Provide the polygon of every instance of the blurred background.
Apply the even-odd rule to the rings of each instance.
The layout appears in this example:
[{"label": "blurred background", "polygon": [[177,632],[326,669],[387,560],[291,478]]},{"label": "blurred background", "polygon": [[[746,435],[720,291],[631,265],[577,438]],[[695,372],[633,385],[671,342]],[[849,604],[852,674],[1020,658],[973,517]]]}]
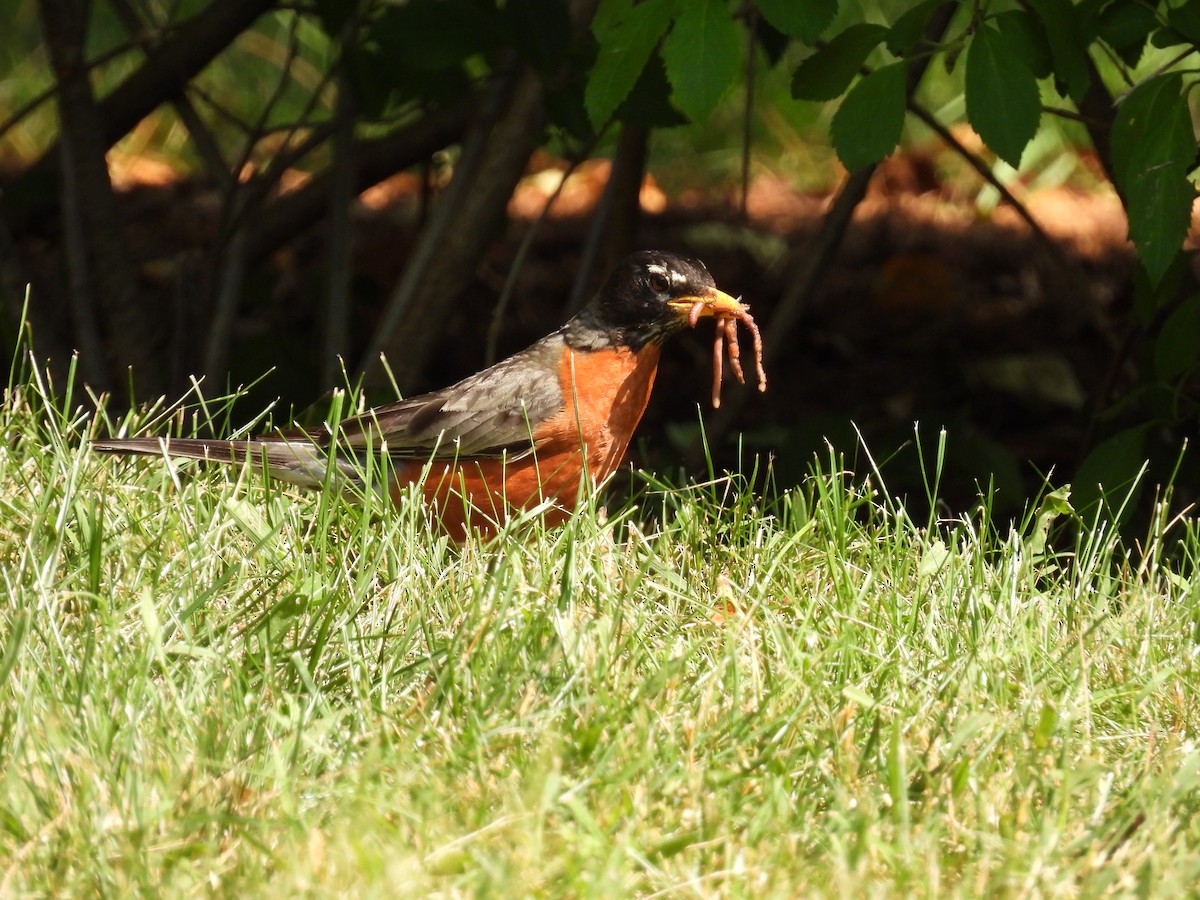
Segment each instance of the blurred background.
[{"label": "blurred background", "polygon": [[[333,387],[364,383],[373,402],[442,386],[552,331],[595,290],[609,268],[630,249],[665,248],[701,257],[723,289],[749,301],[765,335],[770,392],[727,383],[721,410],[708,408],[711,336],[704,328],[671,344],[633,458],[661,472],[704,472],[703,432],[719,467],[742,468],[757,454],[783,486],[802,480],[814,453],[833,445],[857,471],[869,471],[858,434],[884,469],[890,492],[924,499],[942,428],[947,434],[940,497],[958,511],[990,492],[995,510],[1016,515],[1046,482],[1074,481],[1080,505],[1128,488],[1148,460],[1141,501],[1174,477],[1178,504],[1194,499],[1200,473],[1183,443],[1197,436],[1200,311],[1190,240],[1195,138],[1154,132],[1156,122],[1190,123],[1186,72],[1200,34],[1200,15],[1162,3],[787,2],[522,0],[239,0],[0,0],[0,338],[9,357],[21,353],[21,325],[60,386],[74,357],[78,377],[117,406],[181,397],[198,378],[207,396],[248,384],[233,419],[247,421],[277,398],[276,423],[315,408]],[[1174,181],[1146,182],[1160,148]]]}]

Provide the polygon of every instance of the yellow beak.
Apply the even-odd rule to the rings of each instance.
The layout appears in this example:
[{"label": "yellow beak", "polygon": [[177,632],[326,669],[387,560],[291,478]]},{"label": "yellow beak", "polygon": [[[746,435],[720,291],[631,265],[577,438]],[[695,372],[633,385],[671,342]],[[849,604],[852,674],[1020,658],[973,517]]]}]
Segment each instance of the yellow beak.
[{"label": "yellow beak", "polygon": [[697,304],[703,304],[697,316],[701,317],[734,314],[749,308],[738,300],[715,288],[710,288],[703,294],[683,297],[668,301],[668,305],[683,314],[691,315]]}]

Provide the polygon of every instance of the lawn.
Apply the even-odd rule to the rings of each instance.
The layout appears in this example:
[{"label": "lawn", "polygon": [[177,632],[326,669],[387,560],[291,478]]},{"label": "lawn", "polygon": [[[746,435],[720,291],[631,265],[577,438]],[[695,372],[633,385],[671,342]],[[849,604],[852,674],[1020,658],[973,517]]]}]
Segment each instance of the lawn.
[{"label": "lawn", "polygon": [[[1163,503],[1130,538],[1073,510],[1064,491],[1041,497],[1023,522],[992,521],[986,496],[971,516],[913,522],[862,449],[848,462],[831,450],[799,490],[754,490],[738,475],[671,487],[643,475],[636,505],[602,507],[602,495],[557,531],[519,522],[494,540],[457,547],[432,534],[417,503],[394,507],[267,485],[253,472],[97,457],[82,436],[120,424],[58,413],[38,376],[9,390],[0,419],[0,896],[165,894],[290,895],[563,894],[567,895],[1180,894],[1200,883],[1199,753],[1200,531],[1194,518],[1173,518]],[[142,419],[185,430],[215,412]],[[932,492],[938,452],[927,447]]]}]

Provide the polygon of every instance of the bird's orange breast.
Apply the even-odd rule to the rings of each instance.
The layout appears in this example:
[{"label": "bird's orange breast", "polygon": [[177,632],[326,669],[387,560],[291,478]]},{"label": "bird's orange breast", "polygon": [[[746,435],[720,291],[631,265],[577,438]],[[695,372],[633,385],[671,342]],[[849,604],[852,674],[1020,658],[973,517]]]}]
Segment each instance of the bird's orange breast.
[{"label": "bird's orange breast", "polygon": [[[565,404],[558,413],[532,425],[534,451],[514,458],[476,458],[434,463],[426,474],[423,490],[427,501],[435,506],[440,523],[450,535],[462,541],[472,528],[490,533],[515,510],[528,509],[547,501],[554,505],[545,517],[552,525],[561,522],[575,509],[584,475],[595,486],[618,468],[649,400],[659,360],[660,346],[651,342],[637,351],[627,348],[586,351],[566,350],[557,370]],[[404,486],[421,477],[424,465],[411,464],[398,470],[392,496],[397,497]]]}]

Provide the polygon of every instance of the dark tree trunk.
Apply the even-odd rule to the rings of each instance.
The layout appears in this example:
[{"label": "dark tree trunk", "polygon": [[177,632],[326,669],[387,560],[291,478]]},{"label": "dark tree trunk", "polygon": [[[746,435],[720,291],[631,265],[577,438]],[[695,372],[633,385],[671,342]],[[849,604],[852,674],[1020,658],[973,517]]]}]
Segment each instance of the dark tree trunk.
[{"label": "dark tree trunk", "polygon": [[[124,383],[126,368],[132,365],[136,395],[144,399],[157,395],[163,385],[154,351],[154,330],[138,302],[135,273],[127,249],[105,158],[109,143],[86,72],[84,50],[90,0],[41,0],[40,11],[48,52],[58,86],[63,228],[76,341],[83,358],[83,370],[93,380],[102,379],[96,387],[110,390]],[[104,355],[105,365],[95,357]]]},{"label": "dark tree trunk", "polygon": [[484,102],[475,134],[468,138],[468,145],[453,182],[425,230],[406,271],[385,310],[380,327],[360,368],[372,383],[381,383],[383,374],[378,355],[383,352],[401,389],[410,389],[434,353],[437,339],[454,303],[474,278],[478,263],[504,217],[507,203],[541,137],[544,120],[542,83],[534,72],[524,69],[511,77],[511,90],[505,92],[498,115],[490,103]]}]

